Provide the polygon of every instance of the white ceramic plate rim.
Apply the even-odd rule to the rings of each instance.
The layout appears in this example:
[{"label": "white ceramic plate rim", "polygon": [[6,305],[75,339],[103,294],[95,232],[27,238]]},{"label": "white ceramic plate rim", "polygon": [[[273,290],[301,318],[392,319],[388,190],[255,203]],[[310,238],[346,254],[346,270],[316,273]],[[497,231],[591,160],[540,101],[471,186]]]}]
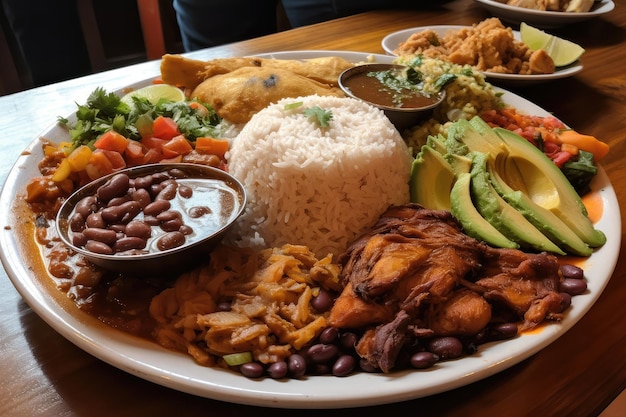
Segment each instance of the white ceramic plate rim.
[{"label": "white ceramic plate rim", "polygon": [[539,17],[552,20],[554,22],[576,22],[598,16],[609,12],[613,10],[616,4],[611,0],[603,0],[596,2],[590,11],[577,13],[569,12],[547,11],[543,11],[508,5],[494,0],[474,0],[492,9],[499,9],[507,12],[507,16],[517,15],[517,20],[522,21],[528,18]]},{"label": "white ceramic plate rim", "polygon": [[[314,376],[301,380],[277,381],[270,379],[252,380],[230,371],[199,366],[187,355],[166,350],[155,343],[135,337],[108,327],[66,301],[64,294],[43,283],[48,277],[34,277],[17,238],[9,226],[17,221],[16,213],[10,209],[14,200],[22,194],[29,179],[38,174],[37,165],[42,156],[39,140],[35,139],[18,159],[9,174],[0,196],[0,218],[3,223],[0,234],[1,258],[10,280],[31,308],[59,333],[80,348],[98,358],[128,373],[167,387],[199,396],[236,403],[279,408],[334,408],[357,407],[396,402],[427,396],[457,388],[487,377],[506,369],[532,356],[564,334],[592,307],[609,281],[617,261],[621,237],[621,218],[616,195],[608,178],[602,168],[592,186],[599,194],[605,209],[602,217],[596,226],[607,234],[608,243],[593,254],[586,263],[586,271],[590,279],[588,292],[573,298],[572,306],[561,323],[546,325],[541,331],[525,334],[515,339],[484,345],[474,355],[455,361],[443,362],[427,372],[419,371],[406,371],[389,375],[361,373],[343,378],[328,376]],[[356,62],[372,60],[389,62],[390,56],[353,52],[331,51],[296,51],[271,54],[276,57],[286,57],[307,59],[319,56],[337,55]],[[519,96],[502,90],[506,102],[525,112],[540,115],[549,115],[546,111]],[[49,139],[58,140],[65,137],[65,131],[54,125],[41,134]],[[149,83],[151,79],[135,86]]]},{"label": "white ceramic plate rim", "polygon": [[[522,83],[527,82],[535,82],[560,79],[572,76],[582,71],[583,65],[579,59],[576,62],[566,67],[557,68],[555,72],[551,74],[538,74],[530,75],[508,74],[489,72],[483,72],[488,79],[498,81],[513,81]],[[430,29],[434,31],[440,36],[451,30],[458,30],[469,26],[449,25],[436,25],[434,26],[424,26],[405,29],[391,33],[385,36],[381,43],[383,48],[388,55],[396,56],[393,52],[401,42],[405,41],[414,33]],[[514,37],[519,40],[520,36],[519,31],[513,30]]]}]

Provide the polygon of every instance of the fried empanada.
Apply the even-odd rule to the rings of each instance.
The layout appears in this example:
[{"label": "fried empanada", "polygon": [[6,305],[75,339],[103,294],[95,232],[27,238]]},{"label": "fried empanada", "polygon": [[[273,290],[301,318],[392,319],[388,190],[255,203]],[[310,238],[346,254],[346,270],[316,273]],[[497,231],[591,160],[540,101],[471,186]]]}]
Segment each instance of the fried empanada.
[{"label": "fried empanada", "polygon": [[219,116],[235,124],[246,123],[257,112],[282,98],[306,96],[315,94],[323,96],[344,96],[340,89],[311,79],[287,70],[279,68],[257,67],[243,67],[227,73],[216,75],[205,80],[193,90],[191,97],[196,98],[212,106]]}]

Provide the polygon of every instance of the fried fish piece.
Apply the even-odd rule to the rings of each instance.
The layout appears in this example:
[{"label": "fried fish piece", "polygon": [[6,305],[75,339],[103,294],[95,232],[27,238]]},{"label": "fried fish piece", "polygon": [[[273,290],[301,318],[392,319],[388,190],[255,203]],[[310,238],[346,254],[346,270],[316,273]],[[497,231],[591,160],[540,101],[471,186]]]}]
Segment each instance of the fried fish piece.
[{"label": "fried fish piece", "polygon": [[321,96],[345,96],[340,89],[308,78],[285,69],[264,67],[243,67],[227,73],[216,75],[205,80],[192,91],[191,96],[211,105],[219,116],[235,124],[248,122],[253,115],[270,104],[287,97],[297,97],[317,94]]}]

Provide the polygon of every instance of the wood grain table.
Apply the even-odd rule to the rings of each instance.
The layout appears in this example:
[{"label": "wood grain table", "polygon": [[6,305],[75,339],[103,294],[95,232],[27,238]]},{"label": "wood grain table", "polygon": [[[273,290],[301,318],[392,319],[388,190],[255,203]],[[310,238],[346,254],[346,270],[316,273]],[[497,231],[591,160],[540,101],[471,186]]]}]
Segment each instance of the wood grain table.
[{"label": "wood grain table", "polygon": [[[0,271],[0,413],[4,417],[25,416],[250,416],[259,413],[277,416],[335,414],[339,411],[268,409],[234,404],[198,397],[163,387],[128,374],[89,355],[69,342],[38,317],[15,289],[4,271]],[[626,386],[626,264],[622,249],[615,272],[598,301],[574,327],[545,349],[503,372],[463,387],[435,395],[401,403],[341,410],[343,416],[378,415],[464,416],[597,416]],[[615,9],[607,15],[551,31],[585,46],[584,70],[573,77],[535,85],[511,87],[513,91],[556,115],[577,130],[595,135],[610,144],[612,150],[602,163],[616,191],[620,204],[626,207],[626,142],[626,2],[618,0]],[[431,6],[416,6],[414,10],[391,10],[375,11],[255,39],[195,52],[189,56],[202,59],[293,50],[345,50],[382,53],[381,39],[395,30],[428,25],[470,25],[490,15],[472,0],[453,0],[445,2],[414,2]],[[60,115],[68,115],[97,85],[112,90],[159,74],[159,61],[153,61],[0,97],[0,185],[4,182],[13,163],[28,144]]]}]

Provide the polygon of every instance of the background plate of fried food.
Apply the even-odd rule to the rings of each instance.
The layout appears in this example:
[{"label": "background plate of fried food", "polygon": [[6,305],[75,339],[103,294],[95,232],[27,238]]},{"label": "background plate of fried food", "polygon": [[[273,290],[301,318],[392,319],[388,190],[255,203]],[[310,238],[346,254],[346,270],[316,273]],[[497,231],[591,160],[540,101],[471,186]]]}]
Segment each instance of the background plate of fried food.
[{"label": "background plate of fried food", "polygon": [[[588,11],[571,11],[539,10],[531,7],[538,2],[535,0],[513,0],[518,5],[508,4],[507,0],[474,0],[495,16],[499,17],[510,23],[517,24],[524,22],[542,28],[551,28],[560,27],[568,24],[581,22],[604,14],[613,10],[616,4],[611,0],[595,0]],[[586,1],[579,1],[575,0],[570,3],[586,3]],[[582,10],[587,10],[585,6]]]},{"label": "background plate of fried food", "polygon": [[[520,84],[529,84],[550,81],[558,79],[570,77],[582,71],[583,66],[580,60],[577,61],[567,66],[554,68],[553,72],[549,73],[543,73],[525,74],[497,72],[479,69],[483,72],[490,82],[497,84],[515,85]],[[454,33],[460,30],[472,28],[468,26],[448,25],[437,25],[433,26],[427,26],[410,28],[394,32],[385,36],[382,41],[382,46],[386,53],[395,56],[403,56],[402,48],[405,42],[407,42],[412,35],[428,31],[432,31],[440,38],[444,37],[447,33]],[[512,30],[512,34],[515,41],[521,42],[521,37],[520,32],[516,30]],[[473,27],[479,27],[487,21],[484,21]],[[445,56],[440,56],[440,58],[446,60]],[[481,61],[485,60],[481,57]]]},{"label": "background plate of fried food", "polygon": [[[621,241],[620,212],[615,192],[606,174],[601,168],[590,186],[604,210],[596,226],[607,235],[607,243],[582,263],[588,283],[588,291],[572,298],[572,305],[561,322],[542,326],[539,330],[523,334],[513,339],[483,344],[475,354],[456,360],[442,361],[427,371],[414,370],[394,372],[389,374],[357,372],[346,377],[322,376],[308,376],[302,379],[274,380],[270,378],[250,379],[230,370],[200,366],[187,355],[166,349],[155,343],[113,328],[84,312],[63,292],[58,289],[43,268],[39,254],[32,252],[24,236],[16,232],[28,213],[18,209],[24,190],[31,179],[39,175],[38,164],[44,156],[40,140],[36,137],[20,156],[8,176],[0,197],[0,217],[4,221],[0,241],[2,262],[13,284],[33,310],[55,330],[84,351],[128,373],[157,384],[191,394],[223,401],[267,407],[324,409],[366,406],[404,401],[448,391],[494,375],[532,356],[562,336],[580,320],[598,299],[610,279],[617,261]],[[549,112],[514,94],[504,91],[503,100],[520,111],[546,117]],[[56,124],[39,135],[55,142],[67,139],[67,132]],[[356,63],[392,57],[362,53],[347,53],[344,58]],[[321,52],[308,51],[302,54],[302,60],[319,56]],[[152,78],[128,88],[138,88],[152,83]],[[290,52],[289,57],[296,59],[298,54]]]}]

